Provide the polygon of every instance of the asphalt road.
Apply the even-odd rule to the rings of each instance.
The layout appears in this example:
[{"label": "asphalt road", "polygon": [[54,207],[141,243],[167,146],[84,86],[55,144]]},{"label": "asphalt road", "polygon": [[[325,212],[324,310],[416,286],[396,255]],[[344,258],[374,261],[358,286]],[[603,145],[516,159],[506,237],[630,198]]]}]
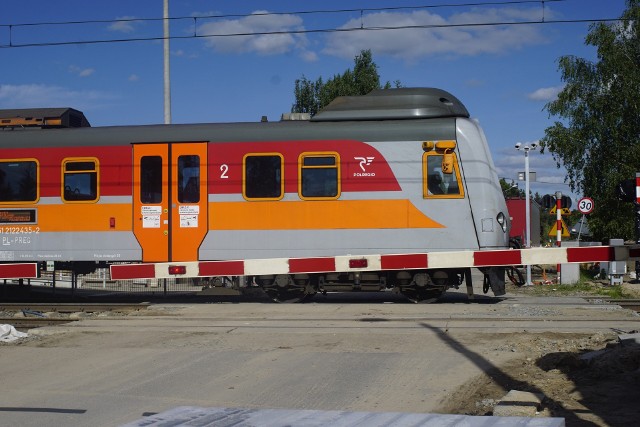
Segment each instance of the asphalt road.
[{"label": "asphalt road", "polygon": [[481,297],[471,302],[460,289],[435,304],[412,304],[392,294],[318,296],[311,303],[290,305],[229,300],[221,303],[167,303],[153,306],[146,312],[119,318],[100,317],[34,331],[31,339],[19,344],[0,345],[0,426],[117,426],[179,406],[268,408],[437,413],[439,407],[465,382],[483,370],[500,366],[515,355],[505,343],[539,333],[587,334],[602,331],[638,329],[639,318],[627,310],[606,306],[589,306],[578,298],[537,299],[513,297],[502,299]]}]

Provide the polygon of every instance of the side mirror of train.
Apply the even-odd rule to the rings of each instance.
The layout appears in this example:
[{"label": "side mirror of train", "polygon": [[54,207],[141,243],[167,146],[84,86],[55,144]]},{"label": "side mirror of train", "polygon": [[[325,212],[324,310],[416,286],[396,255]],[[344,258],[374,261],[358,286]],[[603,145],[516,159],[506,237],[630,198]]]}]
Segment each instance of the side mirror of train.
[{"label": "side mirror of train", "polygon": [[442,163],[441,168],[442,168],[442,172],[446,174],[452,174],[453,172],[453,162],[454,162],[452,153],[448,151],[446,151],[443,155]]},{"label": "side mirror of train", "polygon": [[456,141],[438,141],[436,144],[436,149],[442,151],[443,153],[441,169],[444,174],[452,174],[453,172],[454,164],[453,166],[454,160],[453,151],[456,147]]}]

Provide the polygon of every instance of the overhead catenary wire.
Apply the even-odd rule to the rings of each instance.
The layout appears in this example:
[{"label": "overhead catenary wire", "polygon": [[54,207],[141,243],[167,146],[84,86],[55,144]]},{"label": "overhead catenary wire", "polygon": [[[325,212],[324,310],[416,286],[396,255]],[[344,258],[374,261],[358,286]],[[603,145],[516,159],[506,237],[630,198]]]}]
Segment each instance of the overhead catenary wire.
[{"label": "overhead catenary wire", "polygon": [[[464,7],[485,6],[514,5],[536,3],[564,2],[568,0],[509,0],[507,1],[497,1],[466,3],[453,4],[449,3],[445,3],[432,5],[410,6],[400,6],[369,8],[327,9],[304,11],[264,12],[262,11],[250,13],[236,14],[205,14],[193,16],[169,17],[168,20],[182,20],[224,18],[238,18],[254,16],[302,15],[307,14],[312,14],[366,12],[375,12],[399,10],[409,10]],[[37,26],[50,25],[67,25],[101,23],[108,24],[132,22],[142,22],[163,21],[165,18],[117,18],[119,19],[101,20],[59,21],[28,23],[4,24],[0,24],[0,28],[5,27]]]},{"label": "overhead catenary wire", "polygon": [[509,21],[482,23],[446,24],[436,24],[414,25],[342,28],[333,28],[302,30],[287,30],[252,32],[244,32],[220,34],[197,34],[181,36],[172,35],[168,37],[160,36],[103,39],[97,40],[81,40],[54,42],[47,42],[16,44],[0,44],[0,48],[17,48],[74,45],[81,45],[149,41],[158,41],[166,38],[171,40],[212,38],[267,35],[300,34],[327,33],[334,33],[360,31],[377,31],[423,29],[456,28],[467,27],[484,27],[514,25],[555,24],[583,23],[606,22],[616,22],[621,20],[618,18],[606,18],[604,19],[555,20]]},{"label": "overhead catenary wire", "polygon": [[17,24],[0,24],[0,28],[9,28],[9,44],[0,44],[0,48],[16,48],[79,45],[152,41],[167,40],[177,40],[253,36],[331,33],[338,33],[360,31],[381,31],[478,27],[486,27],[516,25],[561,24],[581,23],[610,22],[620,21],[620,18],[566,19],[551,20],[545,19],[544,11],[540,19],[521,21],[506,21],[432,24],[416,25],[382,26],[366,26],[361,19],[358,26],[342,28],[290,29],[282,30],[247,32],[239,32],[219,34],[197,34],[197,20],[220,18],[229,18],[291,14],[307,14],[360,12],[365,11],[369,12],[380,11],[450,7],[525,4],[530,3],[541,3],[544,9],[544,4],[550,2],[558,2],[567,0],[518,0],[516,1],[471,3],[459,4],[444,4],[424,6],[407,6],[372,8],[344,9],[291,12],[261,12],[250,14],[224,14],[168,18],[172,20],[194,20],[194,27],[193,34],[185,35],[154,36],[119,38],[21,43],[14,43],[12,37],[12,29],[19,27],[54,25],[68,25],[106,23],[111,24],[129,22],[162,21],[162,18],[127,18],[112,20],[100,20],[49,22]]}]

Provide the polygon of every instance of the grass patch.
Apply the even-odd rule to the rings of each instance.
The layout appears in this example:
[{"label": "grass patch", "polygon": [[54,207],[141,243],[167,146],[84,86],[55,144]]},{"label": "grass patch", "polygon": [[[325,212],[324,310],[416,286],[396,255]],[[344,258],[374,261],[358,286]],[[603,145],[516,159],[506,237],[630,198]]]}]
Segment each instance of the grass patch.
[{"label": "grass patch", "polygon": [[[515,288],[520,292],[540,296],[549,296],[553,295],[562,296],[601,296],[614,299],[626,299],[637,297],[626,291],[622,286],[618,285],[610,286],[608,280],[596,280],[594,277],[597,271],[580,269],[580,278],[578,282],[574,284],[544,284],[527,287]],[[542,278],[534,277],[532,281],[539,283]],[[555,273],[547,273],[547,277],[555,277]]]},{"label": "grass patch", "polygon": [[620,285],[613,285],[615,286],[606,285],[596,282],[579,282],[573,285],[567,284],[555,285],[557,284],[547,285],[537,285],[533,287],[533,294],[538,295],[553,295],[570,296],[574,295],[581,296],[588,295],[605,296],[614,299],[619,299],[632,298],[632,295],[628,294]]}]

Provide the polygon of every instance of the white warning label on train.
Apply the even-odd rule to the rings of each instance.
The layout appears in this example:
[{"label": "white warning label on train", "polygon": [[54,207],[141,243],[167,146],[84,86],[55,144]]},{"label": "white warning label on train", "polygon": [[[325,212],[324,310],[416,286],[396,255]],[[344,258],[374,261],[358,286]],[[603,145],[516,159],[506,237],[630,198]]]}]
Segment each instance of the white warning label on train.
[{"label": "white warning label on train", "polygon": [[198,215],[180,215],[180,227],[183,228],[187,228],[198,227]]},{"label": "white warning label on train", "polygon": [[160,206],[153,206],[143,205],[145,206],[141,206],[141,214],[144,215],[161,215],[162,211],[162,207]]},{"label": "white warning label on train", "polygon": [[142,219],[143,223],[142,224],[143,228],[160,228],[160,215],[144,215]]},{"label": "white warning label on train", "polygon": [[180,214],[189,215],[187,214],[195,215],[199,214],[199,206],[197,205],[183,205],[179,206],[179,214]]}]

